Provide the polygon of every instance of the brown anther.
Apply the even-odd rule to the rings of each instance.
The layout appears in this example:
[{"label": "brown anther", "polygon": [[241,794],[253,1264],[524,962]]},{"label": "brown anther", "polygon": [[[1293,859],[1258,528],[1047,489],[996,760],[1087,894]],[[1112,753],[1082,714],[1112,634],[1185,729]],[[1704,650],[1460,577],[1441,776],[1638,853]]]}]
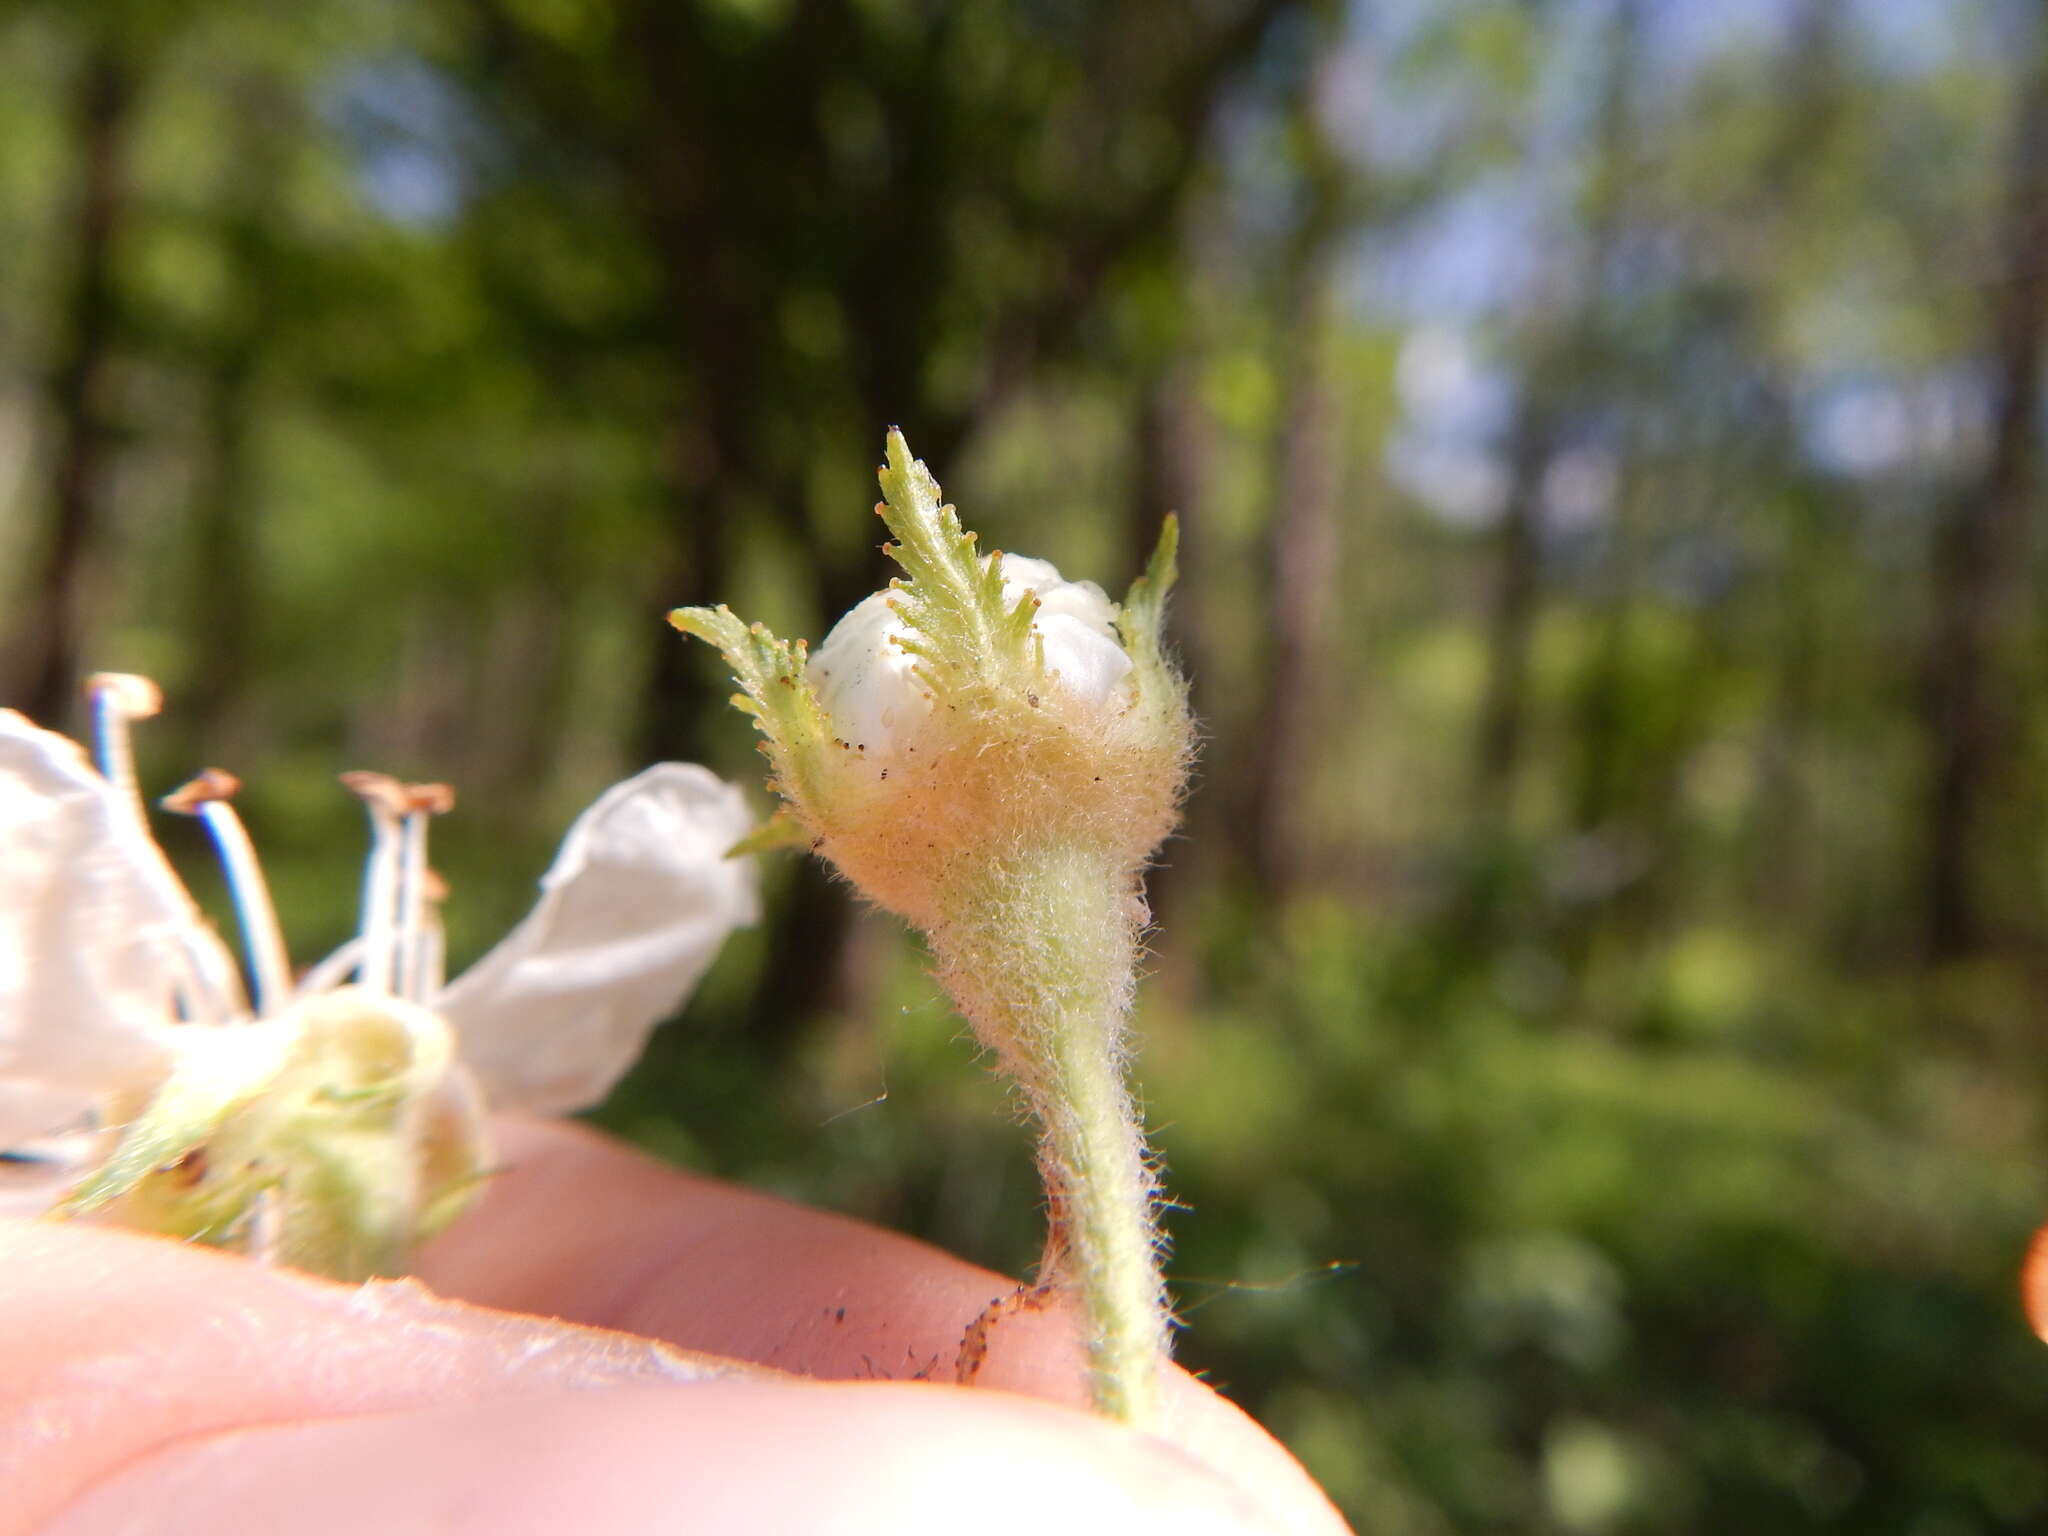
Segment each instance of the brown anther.
[{"label": "brown anther", "polygon": [[422,897],[429,904],[438,905],[446,903],[450,892],[450,888],[445,878],[436,870],[429,868],[424,871],[422,885]]},{"label": "brown anther", "polygon": [[154,681],[143,675],[113,672],[92,673],[85,681],[86,694],[96,701],[103,697],[109,697],[122,714],[135,719],[149,718],[159,713],[162,706],[162,691]]},{"label": "brown anther", "polygon": [[446,783],[431,782],[402,785],[406,812],[413,814],[442,815],[452,810],[455,803],[455,790]]},{"label": "brown anther", "polygon": [[386,774],[364,770],[351,770],[337,776],[344,787],[374,808],[401,817],[409,808],[407,788],[402,782]]},{"label": "brown anther", "polygon": [[209,767],[187,783],[162,797],[160,803],[164,809],[183,815],[198,815],[202,806],[209,803],[229,800],[241,789],[241,782],[236,776],[222,769]]}]

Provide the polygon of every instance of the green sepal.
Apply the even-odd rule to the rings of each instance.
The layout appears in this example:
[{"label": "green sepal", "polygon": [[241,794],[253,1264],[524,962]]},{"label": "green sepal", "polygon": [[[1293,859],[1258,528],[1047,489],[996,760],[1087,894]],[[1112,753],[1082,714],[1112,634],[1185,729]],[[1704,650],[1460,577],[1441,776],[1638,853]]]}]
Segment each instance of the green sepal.
[{"label": "green sepal", "polygon": [[473,1086],[459,1072],[446,1022],[412,1005],[347,989],[310,999],[275,1019],[214,1029],[193,1027],[172,1076],[126,1132],[111,1158],[51,1213],[60,1217],[94,1212],[125,1227],[243,1251],[261,1259],[348,1281],[403,1272],[412,1247],[456,1213],[478,1186],[486,1144]]},{"label": "green sepal", "polygon": [[941,488],[924,463],[914,459],[900,430],[892,428],[887,435],[887,461],[877,473],[885,501],[876,508],[895,539],[884,550],[907,574],[892,584],[894,605],[918,637],[914,651],[937,666],[930,680],[941,693],[959,684],[985,682],[1007,674],[1033,657],[1029,643],[1037,600],[1027,593],[1013,605],[1005,605],[999,558],[979,554],[975,533],[963,530],[954,507],[941,502]]},{"label": "green sepal", "polygon": [[1172,514],[1166,515],[1158,541],[1143,574],[1133,581],[1115,619],[1126,650],[1132,659],[1140,700],[1148,707],[1178,711],[1184,706],[1185,685],[1166,654],[1163,636],[1165,600],[1177,580],[1178,519]]},{"label": "green sepal", "polygon": [[744,691],[732,700],[736,708],[753,717],[768,744],[775,767],[789,797],[812,805],[820,788],[820,767],[833,738],[830,724],[805,673],[806,642],[784,643],[759,623],[747,625],[722,604],[716,610],[699,607],[675,609],[668,617],[673,627],[717,647]]},{"label": "green sepal", "polygon": [[50,1213],[59,1217],[89,1214],[123,1198],[156,1172],[172,1170],[206,1144],[234,1114],[265,1091],[285,1067],[295,1040],[291,1034],[263,1024],[192,1032],[185,1040],[175,1070],[143,1111],[129,1124],[109,1158],[59,1202]]},{"label": "green sepal", "polygon": [[788,849],[806,849],[811,845],[812,837],[786,808],[778,808],[771,816],[727,849],[724,857],[732,858],[753,854],[761,854]]}]

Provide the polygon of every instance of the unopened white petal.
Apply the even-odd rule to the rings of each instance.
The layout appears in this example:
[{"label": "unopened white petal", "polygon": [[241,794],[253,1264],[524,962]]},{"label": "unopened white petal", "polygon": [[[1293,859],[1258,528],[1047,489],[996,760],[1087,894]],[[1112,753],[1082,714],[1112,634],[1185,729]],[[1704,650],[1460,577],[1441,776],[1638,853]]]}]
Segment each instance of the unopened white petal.
[{"label": "unopened white petal", "polygon": [[434,1005],[458,1033],[461,1054],[494,1106],[564,1114],[599,1101],[637,1058],[652,1028],[676,1009],[695,985],[730,931],[758,915],[752,859],[724,857],[752,821],[740,792],[701,767],[662,763],[612,788],[577,819],[543,881],[541,901],[507,938],[443,992]]},{"label": "unopened white petal", "polygon": [[[838,737],[870,760],[887,760],[907,744],[932,711],[933,701],[926,681],[916,674],[917,657],[897,641],[916,637],[892,606],[889,590],[871,595],[846,613],[812,655],[805,670]],[[1054,684],[1091,704],[1120,705],[1127,702],[1133,666],[1115,628],[1115,607],[1095,582],[1066,582],[1052,562],[1005,552],[1000,566],[1006,603],[1014,604],[1028,594],[1037,599],[1034,623]]]},{"label": "unopened white petal", "polygon": [[233,962],[212,932],[200,926],[191,902],[129,806],[69,739],[37,728],[16,712],[0,711],[0,987],[0,1081],[14,1090],[0,1097],[0,1149],[50,1130],[51,1104],[73,1105],[97,1095],[136,1089],[160,1077],[169,1061],[179,983],[196,960],[230,975]]},{"label": "unopened white petal", "polygon": [[1006,553],[1001,559],[1005,598],[1012,603],[1028,591],[1039,600],[1034,622],[1043,644],[1046,665],[1062,688],[1093,704],[1119,703],[1133,667],[1114,627],[1115,608],[1101,588],[1092,581],[1066,582],[1049,561]]},{"label": "unopened white petal", "polygon": [[894,641],[911,633],[889,604],[890,592],[875,592],[843,616],[810,659],[805,670],[840,739],[874,757],[890,754],[903,744],[931,711],[932,701],[924,681],[913,673],[918,659]]},{"label": "unopened white petal", "polygon": [[1118,641],[1104,638],[1092,624],[1069,615],[1041,615],[1036,624],[1043,641],[1045,664],[1060,687],[1092,703],[1107,704],[1119,698],[1134,668],[1129,656]]}]

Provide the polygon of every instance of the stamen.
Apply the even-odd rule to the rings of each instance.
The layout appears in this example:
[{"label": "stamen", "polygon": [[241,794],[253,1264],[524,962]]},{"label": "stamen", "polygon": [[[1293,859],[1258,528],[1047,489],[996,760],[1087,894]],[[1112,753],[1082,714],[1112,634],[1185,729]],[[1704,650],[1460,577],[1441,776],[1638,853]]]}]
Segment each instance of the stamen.
[{"label": "stamen", "polygon": [[155,716],[162,709],[162,691],[151,679],[137,674],[95,673],[86,680],[86,689],[92,702],[95,756],[102,775],[121,792],[134,810],[138,823],[147,826],[147,817],[135,769],[130,723]]},{"label": "stamen", "polygon": [[410,807],[405,786],[388,775],[365,771],[353,771],[339,776],[344,786],[363,800],[370,819],[372,835],[364,886],[362,928],[363,954],[358,974],[361,984],[373,993],[391,993],[396,965],[397,915],[401,869],[401,818]]},{"label": "stamen", "polygon": [[259,1265],[268,1266],[276,1264],[283,1236],[284,1204],[277,1185],[271,1184],[259,1190],[245,1217],[246,1228],[243,1234],[243,1252]]},{"label": "stamen", "polygon": [[349,939],[307,970],[299,979],[295,991],[295,997],[302,999],[333,989],[347,976],[359,969],[365,949],[363,938],[357,936]]},{"label": "stamen", "polygon": [[[155,846],[136,772],[130,727],[133,721],[155,716],[162,708],[162,690],[149,678],[136,674],[105,672],[89,675],[85,687],[92,705],[94,754],[98,768],[130,811],[136,833],[154,850]],[[241,1009],[242,986],[231,962],[203,931],[204,917],[167,864],[163,873],[186,910],[190,922],[178,930],[174,950],[179,972],[172,978],[179,1017],[190,1023],[217,1024]]]},{"label": "stamen", "polygon": [[427,868],[423,880],[424,913],[415,941],[413,977],[418,989],[414,1000],[428,1007],[445,986],[445,932],[440,910],[448,895],[448,884],[435,870]]},{"label": "stamen", "polygon": [[291,990],[289,961],[276,910],[248,833],[228,799],[240,789],[239,779],[223,770],[210,768],[162,799],[162,806],[176,813],[199,816],[214,841],[241,925],[253,979],[257,1013],[266,1016],[284,1007]]},{"label": "stamen", "polygon": [[406,807],[402,825],[402,848],[399,919],[395,958],[397,966],[396,989],[401,998],[424,1003],[421,945],[429,899],[427,855],[427,834],[430,817],[451,811],[455,802],[454,790],[444,783],[405,785]]}]

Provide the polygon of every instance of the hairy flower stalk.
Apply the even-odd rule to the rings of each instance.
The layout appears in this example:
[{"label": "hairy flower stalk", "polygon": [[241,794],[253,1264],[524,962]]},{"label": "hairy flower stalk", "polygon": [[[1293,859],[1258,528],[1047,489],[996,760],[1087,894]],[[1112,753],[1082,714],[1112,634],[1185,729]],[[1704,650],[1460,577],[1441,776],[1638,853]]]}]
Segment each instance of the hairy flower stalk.
[{"label": "hairy flower stalk", "polygon": [[1151,1416],[1167,1344],[1167,1309],[1158,1263],[1157,1190],[1125,1076],[1128,1016],[1146,916],[1140,873],[1174,823],[1192,745],[1183,683],[1160,649],[1161,605],[1173,578],[1174,527],[1120,609],[1090,583],[1065,582],[1047,562],[979,551],[925,467],[891,431],[878,511],[895,539],[885,548],[906,574],[845,616],[814,656],[721,609],[678,609],[675,626],[720,647],[744,691],[734,702],[757,720],[785,809],[755,842],[804,840],[871,898],[926,934],[944,987],[1019,1089],[1038,1128],[1050,1227],[1041,1281],[1076,1288],[1085,1307],[1093,1398],[1106,1413],[1139,1422]]}]

